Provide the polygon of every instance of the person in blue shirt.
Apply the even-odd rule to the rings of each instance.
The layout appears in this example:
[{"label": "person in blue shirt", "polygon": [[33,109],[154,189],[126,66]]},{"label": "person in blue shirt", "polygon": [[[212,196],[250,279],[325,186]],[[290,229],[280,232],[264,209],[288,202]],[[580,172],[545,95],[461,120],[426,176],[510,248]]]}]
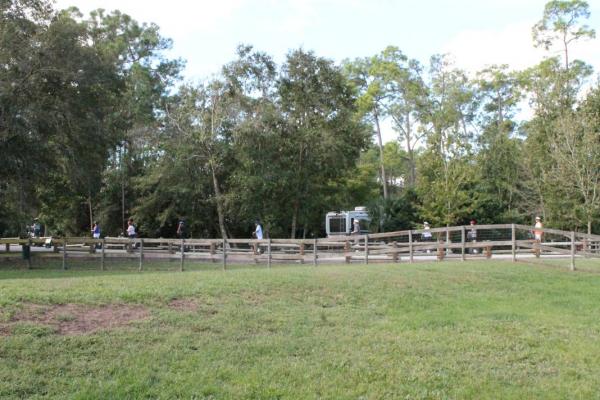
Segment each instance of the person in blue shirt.
[{"label": "person in blue shirt", "polygon": [[91,231],[94,239],[99,239],[101,235],[101,232],[99,224],[97,221],[95,221]]}]

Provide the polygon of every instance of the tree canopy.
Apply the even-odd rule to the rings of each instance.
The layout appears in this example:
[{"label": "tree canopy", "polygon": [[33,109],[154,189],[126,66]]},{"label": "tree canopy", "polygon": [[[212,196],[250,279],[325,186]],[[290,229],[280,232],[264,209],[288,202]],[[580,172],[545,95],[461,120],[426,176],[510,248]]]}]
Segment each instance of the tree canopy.
[{"label": "tree canopy", "polygon": [[[326,212],[366,205],[373,218],[373,232],[419,227],[425,219],[437,225],[461,224],[471,219],[489,223],[530,222],[539,214],[548,225],[600,232],[600,85],[592,80],[593,69],[583,60],[570,60],[569,47],[576,41],[593,38],[596,32],[585,23],[590,14],[587,1],[549,1],[533,31],[534,44],[549,50],[547,59],[520,72],[498,64],[472,75],[455,67],[446,55],[433,55],[427,64],[412,58],[396,46],[387,46],[380,53],[338,63],[306,49],[291,49],[279,65],[270,55],[247,44],[239,45],[235,57],[214,76],[193,84],[180,78],[185,61],[166,56],[173,43],[154,24],[142,23],[118,11],[96,10],[86,17],[76,9],[58,10],[47,0],[9,0],[0,2],[0,236],[20,235],[35,216],[41,220],[50,235],[85,235],[96,220],[106,235],[121,235],[128,217],[134,219],[142,236],[174,236],[178,221],[184,219],[192,237],[249,237],[253,222],[260,219],[269,237],[314,237],[323,235]],[[395,141],[384,143],[381,136],[384,124],[398,134]],[[532,113],[525,121],[517,116],[526,102]],[[558,45],[562,52],[559,58],[550,50]]]}]

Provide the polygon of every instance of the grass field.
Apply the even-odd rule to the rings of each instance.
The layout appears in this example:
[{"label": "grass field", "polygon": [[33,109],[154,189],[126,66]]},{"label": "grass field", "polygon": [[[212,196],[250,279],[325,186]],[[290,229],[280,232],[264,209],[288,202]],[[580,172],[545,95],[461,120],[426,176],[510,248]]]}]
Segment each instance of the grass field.
[{"label": "grass field", "polygon": [[[556,268],[521,263],[472,261],[389,265],[279,266],[269,270],[263,267],[236,267],[223,273],[214,265],[199,266],[183,273],[167,271],[158,264],[154,271],[135,272],[127,269],[102,272],[75,267],[68,271],[44,270],[23,271],[0,266],[0,340],[0,398],[51,398],[322,399],[532,399],[600,399],[600,278],[598,261],[577,261],[587,272],[567,272],[560,261]],[[131,305],[145,311],[144,317],[113,328],[63,335],[56,325],[76,321],[82,310],[115,308]],[[57,305],[72,306],[55,315],[55,325],[40,323],[43,312]],[[18,318],[28,313],[34,319]]]}]

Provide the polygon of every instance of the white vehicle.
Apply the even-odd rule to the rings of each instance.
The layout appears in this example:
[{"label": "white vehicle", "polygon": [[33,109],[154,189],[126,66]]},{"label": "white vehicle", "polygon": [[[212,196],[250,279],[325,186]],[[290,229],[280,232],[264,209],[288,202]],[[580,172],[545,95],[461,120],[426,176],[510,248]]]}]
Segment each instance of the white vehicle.
[{"label": "white vehicle", "polygon": [[355,210],[351,211],[329,212],[326,215],[326,229],[327,237],[346,236],[352,233],[355,220],[359,222],[360,230],[360,234],[368,233],[367,227],[371,219],[365,207],[355,207]]}]

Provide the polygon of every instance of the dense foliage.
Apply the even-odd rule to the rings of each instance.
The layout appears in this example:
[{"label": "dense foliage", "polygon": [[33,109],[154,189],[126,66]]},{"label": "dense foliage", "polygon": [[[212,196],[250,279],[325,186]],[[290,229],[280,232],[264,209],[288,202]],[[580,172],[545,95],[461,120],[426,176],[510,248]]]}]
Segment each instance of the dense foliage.
[{"label": "dense foliage", "polygon": [[[75,9],[57,11],[47,0],[1,0],[0,5],[0,236],[19,235],[35,216],[45,225],[47,234],[84,234],[97,219],[106,235],[122,234],[127,219],[133,217],[142,236],[173,236],[179,219],[184,219],[192,237],[248,237],[256,218],[262,221],[269,236],[311,237],[323,235],[325,212],[367,204],[374,218],[372,231],[412,228],[427,219],[435,225],[461,224],[473,218],[481,222],[531,222],[534,215],[541,215],[548,226],[600,231],[600,85],[592,82],[592,68],[583,61],[569,59],[569,46],[575,41],[594,37],[595,31],[584,24],[589,15],[586,1],[550,1],[532,34],[536,45],[561,52],[524,71],[511,71],[505,65],[492,66],[472,77],[452,65],[446,56],[434,55],[426,66],[392,46],[373,56],[337,64],[310,51],[292,49],[280,66],[270,56],[244,44],[237,49],[237,55],[217,76],[194,85],[180,80],[183,61],[164,57],[171,44],[154,24],[140,24],[124,13],[99,10],[85,17]],[[384,121],[389,121],[398,135],[398,142],[382,143],[381,132]],[[533,114],[525,121],[516,118],[525,101]]]}]

